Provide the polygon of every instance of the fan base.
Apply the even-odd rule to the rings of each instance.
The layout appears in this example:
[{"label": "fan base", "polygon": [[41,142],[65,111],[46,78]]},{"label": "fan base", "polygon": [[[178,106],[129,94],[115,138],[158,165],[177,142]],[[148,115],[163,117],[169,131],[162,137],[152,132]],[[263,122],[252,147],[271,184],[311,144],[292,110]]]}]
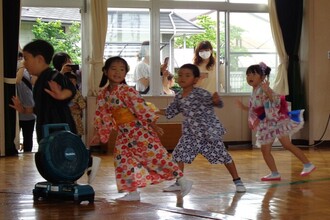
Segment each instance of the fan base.
[{"label": "fan base", "polygon": [[93,203],[94,201],[95,192],[91,186],[89,185],[81,185],[73,183],[64,183],[56,184],[48,182],[40,182],[35,184],[35,188],[33,190],[33,195],[34,201],[37,201],[41,199],[45,199],[66,200],[73,201],[78,204],[79,204],[83,201],[88,201],[89,203]]}]

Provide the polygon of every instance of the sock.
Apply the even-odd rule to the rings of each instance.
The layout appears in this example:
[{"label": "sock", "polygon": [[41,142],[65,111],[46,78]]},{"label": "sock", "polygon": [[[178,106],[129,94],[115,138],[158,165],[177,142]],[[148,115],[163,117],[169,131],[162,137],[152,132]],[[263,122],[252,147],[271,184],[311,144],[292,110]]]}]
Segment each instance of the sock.
[{"label": "sock", "polygon": [[240,177],[236,179],[233,179],[233,181],[235,185],[239,184],[243,184],[243,182],[242,182]]},{"label": "sock", "polygon": [[279,174],[279,172],[277,171],[272,171],[271,174],[273,176],[278,176]]},{"label": "sock", "polygon": [[304,164],[304,168],[308,168],[313,165],[312,164],[312,163],[309,162],[309,163]]},{"label": "sock", "polygon": [[131,192],[128,193],[134,195],[138,194],[138,191],[133,191]]}]

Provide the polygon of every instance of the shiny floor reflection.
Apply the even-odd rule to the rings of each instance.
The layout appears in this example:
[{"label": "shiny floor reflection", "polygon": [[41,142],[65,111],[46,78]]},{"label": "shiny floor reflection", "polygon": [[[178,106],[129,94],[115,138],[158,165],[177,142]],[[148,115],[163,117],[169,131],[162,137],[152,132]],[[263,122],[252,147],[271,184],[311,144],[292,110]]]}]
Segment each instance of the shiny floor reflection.
[{"label": "shiny floor reflection", "polygon": [[[83,203],[79,205],[69,201],[33,201],[32,189],[35,183],[45,181],[39,174],[34,163],[34,154],[21,154],[16,157],[0,157],[0,219],[114,219],[266,219],[327,219],[330,215],[330,192],[328,188],[330,181],[330,148],[325,148],[303,150],[309,158],[317,167],[316,171],[310,176],[304,177],[299,176],[302,166],[297,159],[284,149],[274,150],[274,156],[283,181],[261,182],[259,178],[269,173],[259,149],[229,149],[234,158],[239,173],[247,188],[247,193],[235,193],[235,188],[227,171],[223,165],[210,165],[203,157],[198,156],[193,164],[186,166],[185,175],[194,181],[193,189],[189,195],[182,199],[176,193],[162,192],[163,188],[173,183],[167,182],[141,189],[141,202],[118,202],[114,199],[121,196],[116,190],[112,155],[100,154],[102,161],[97,177],[92,185],[96,193],[94,204]],[[82,185],[86,183],[87,179],[84,175],[78,182]]]}]

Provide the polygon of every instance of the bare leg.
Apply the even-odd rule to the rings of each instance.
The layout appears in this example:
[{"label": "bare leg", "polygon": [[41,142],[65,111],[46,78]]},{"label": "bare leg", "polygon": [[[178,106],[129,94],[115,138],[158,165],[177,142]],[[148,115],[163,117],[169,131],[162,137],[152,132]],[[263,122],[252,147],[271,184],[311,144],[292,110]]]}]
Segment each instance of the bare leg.
[{"label": "bare leg", "polygon": [[181,171],[184,172],[184,163],[182,162],[178,162],[178,165]]},{"label": "bare leg", "polygon": [[279,138],[279,140],[284,148],[288,150],[298,158],[303,164],[310,163],[310,162],[305,155],[302,150],[299,149],[299,148],[292,144],[289,138],[289,136],[286,136]]},{"label": "bare leg", "polygon": [[232,163],[225,164],[225,166],[231,175],[233,179],[233,181],[236,187],[236,192],[242,193],[246,192],[246,189],[243,183],[238,175],[238,174],[234,161],[230,162]]},{"label": "bare leg", "polygon": [[234,161],[230,162],[232,163],[225,164],[225,166],[231,175],[233,179],[235,179],[239,178],[238,174]]},{"label": "bare leg", "polygon": [[272,143],[269,144],[261,145],[261,151],[263,155],[263,157],[267,165],[272,172],[278,172],[275,162],[274,158],[271,153],[271,151]]}]

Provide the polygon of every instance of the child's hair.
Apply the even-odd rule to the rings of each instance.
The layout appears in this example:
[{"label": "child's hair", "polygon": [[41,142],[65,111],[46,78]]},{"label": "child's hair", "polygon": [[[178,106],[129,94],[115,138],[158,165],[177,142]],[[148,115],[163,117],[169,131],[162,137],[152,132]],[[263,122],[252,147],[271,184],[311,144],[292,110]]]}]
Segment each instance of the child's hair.
[{"label": "child's hair", "polygon": [[271,71],[271,68],[266,65],[265,63],[261,62],[261,63],[249,66],[246,71],[246,74],[252,73],[256,73],[260,75],[261,76],[266,76],[268,79]]},{"label": "child's hair", "polygon": [[213,49],[212,44],[208,41],[202,41],[196,46],[194,55],[193,62],[196,65],[200,65],[203,61],[203,60],[199,55],[200,50],[210,50],[211,52],[211,57],[210,55],[209,61],[206,66],[207,69],[210,69],[215,63],[215,59],[213,55]]},{"label": "child's hair", "polygon": [[55,53],[54,57],[53,55],[53,60],[52,60],[54,68],[59,71],[61,71],[62,68],[64,64],[68,62],[68,61],[72,59],[71,58],[67,53],[63,52],[57,52],[59,53]]},{"label": "child's hair", "polygon": [[191,70],[195,78],[200,77],[200,71],[198,67],[196,65],[188,63],[189,64],[185,64],[180,67],[179,71],[182,69],[187,69]]},{"label": "child's hair", "polygon": [[52,45],[51,44],[44,40],[38,39],[27,44],[23,49],[24,52],[27,52],[31,54],[35,57],[39,55],[41,55],[44,59],[47,65],[51,63],[54,52],[54,49]]},{"label": "child's hair", "polygon": [[[113,56],[115,57],[108,58],[105,63],[106,64],[102,67],[102,71],[103,73],[102,78],[99,85],[100,88],[105,86],[108,80],[107,74],[106,74],[108,70],[113,62],[121,62],[125,65],[126,71],[126,73],[129,72],[129,66],[126,60],[118,56]],[[126,83],[125,79],[121,84],[126,84]]]}]

